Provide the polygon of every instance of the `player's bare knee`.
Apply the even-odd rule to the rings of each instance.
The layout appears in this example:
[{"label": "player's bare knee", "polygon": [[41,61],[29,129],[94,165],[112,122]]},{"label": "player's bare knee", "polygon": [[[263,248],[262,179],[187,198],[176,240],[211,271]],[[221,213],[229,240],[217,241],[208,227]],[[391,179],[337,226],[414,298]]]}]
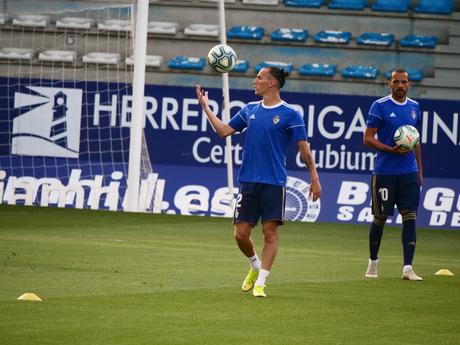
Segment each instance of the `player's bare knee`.
[{"label": "player's bare knee", "polygon": [[267,243],[271,244],[272,243],[276,243],[278,238],[277,234],[275,233],[267,233],[269,234],[264,234],[264,242]]},{"label": "player's bare knee", "polygon": [[250,235],[243,231],[239,231],[235,229],[234,233],[234,237],[236,241],[243,241],[248,239]]}]

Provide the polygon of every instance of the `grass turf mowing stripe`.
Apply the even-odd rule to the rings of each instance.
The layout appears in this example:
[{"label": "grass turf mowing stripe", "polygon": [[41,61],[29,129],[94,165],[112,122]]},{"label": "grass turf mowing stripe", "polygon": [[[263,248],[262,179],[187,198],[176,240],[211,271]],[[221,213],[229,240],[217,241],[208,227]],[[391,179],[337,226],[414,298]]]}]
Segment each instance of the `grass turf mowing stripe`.
[{"label": "grass turf mowing stripe", "polygon": [[[238,290],[248,267],[232,238],[232,227],[229,219],[120,213],[66,209],[0,206],[0,344],[234,344],[238,343],[273,344],[456,344],[459,337],[460,322],[459,313],[460,232],[419,229],[415,265],[416,271],[425,278],[423,282],[401,281],[402,257],[399,227],[386,227],[382,244],[378,280],[370,280],[363,277],[367,264],[367,226],[344,224],[288,223],[281,229],[279,254],[267,283],[268,299],[257,299]],[[17,297],[30,290],[43,298],[42,302],[15,301]],[[445,265],[457,275],[453,277],[440,277],[433,274]],[[254,230],[255,243],[260,247],[262,240],[259,227]]]}]

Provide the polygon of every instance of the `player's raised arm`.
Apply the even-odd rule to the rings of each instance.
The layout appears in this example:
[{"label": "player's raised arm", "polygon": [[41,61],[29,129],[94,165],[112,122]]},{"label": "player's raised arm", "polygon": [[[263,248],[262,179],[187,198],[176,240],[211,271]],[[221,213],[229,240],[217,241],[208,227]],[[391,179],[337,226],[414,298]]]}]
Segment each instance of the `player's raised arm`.
[{"label": "player's raised arm", "polygon": [[209,120],[217,134],[222,138],[226,137],[231,134],[235,133],[235,129],[226,124],[215,115],[212,111],[209,106],[208,92],[203,90],[199,84],[196,84],[196,92],[198,100],[202,108],[205,112]]}]

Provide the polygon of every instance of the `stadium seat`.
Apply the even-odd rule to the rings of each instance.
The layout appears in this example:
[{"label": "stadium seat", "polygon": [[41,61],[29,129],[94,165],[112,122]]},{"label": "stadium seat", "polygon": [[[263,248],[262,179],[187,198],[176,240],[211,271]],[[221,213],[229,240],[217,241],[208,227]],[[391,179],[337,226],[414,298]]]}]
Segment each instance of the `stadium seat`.
[{"label": "stadium seat", "polygon": [[314,76],[334,76],[336,72],[336,65],[330,64],[320,64],[315,63],[311,64],[306,64],[299,68],[299,75]]},{"label": "stadium seat", "polygon": [[325,0],[284,0],[284,2],[285,6],[290,7],[310,7],[319,8],[323,5],[324,1]]},{"label": "stadium seat", "polygon": [[44,51],[39,53],[38,59],[41,61],[58,62],[74,62],[76,58],[76,52],[72,51],[60,50],[46,50]]},{"label": "stadium seat", "polygon": [[315,42],[324,43],[337,43],[346,44],[350,41],[352,36],[350,32],[336,31],[321,31],[314,36],[314,40]]},{"label": "stadium seat", "polygon": [[[201,0],[199,1],[206,2],[218,2],[221,0]],[[237,1],[235,0],[224,0],[225,3],[234,3]]]},{"label": "stadium seat", "polygon": [[335,9],[354,10],[364,10],[364,9],[367,4],[367,0],[331,0],[331,1],[328,6],[331,9]]},{"label": "stadium seat", "polygon": [[389,46],[393,43],[395,38],[393,34],[384,33],[368,32],[367,32],[362,34],[356,38],[357,43],[361,45],[370,45]]},{"label": "stadium seat", "polygon": [[49,18],[48,16],[40,15],[33,15],[26,14],[22,15],[18,15],[17,17],[13,18],[12,24],[15,26],[34,27],[45,27],[47,26],[49,22]]},{"label": "stadium seat", "polygon": [[407,12],[408,10],[409,0],[377,0],[371,7],[373,11],[395,12]]},{"label": "stadium seat", "polygon": [[57,19],[56,23],[56,27],[58,28],[73,29],[91,29],[92,26],[94,26],[94,20],[89,18],[71,17],[66,17],[58,19]]},{"label": "stadium seat", "polygon": [[147,29],[148,33],[161,34],[175,35],[177,33],[178,23],[172,22],[165,22],[151,21],[147,23],[149,24]]},{"label": "stadium seat", "polygon": [[269,67],[276,67],[282,69],[286,72],[291,73],[293,69],[293,65],[292,63],[288,63],[271,61],[264,61],[260,63],[255,67],[256,72],[259,72],[262,68]]},{"label": "stadium seat", "polygon": [[411,35],[407,35],[400,40],[399,44],[403,47],[425,48],[435,48],[437,44],[438,39],[434,36],[425,36]]},{"label": "stadium seat", "polygon": [[10,59],[27,60],[31,60],[35,55],[35,53],[33,49],[25,48],[20,48],[7,47],[0,49],[0,58],[3,59]]},{"label": "stadium seat", "polygon": [[237,60],[235,67],[231,70],[231,72],[244,73],[246,73],[248,70],[250,65],[248,60]]},{"label": "stadium seat", "polygon": [[116,53],[108,53],[94,52],[90,52],[82,57],[82,61],[85,63],[94,64],[106,64],[115,65],[119,63],[120,61],[120,54]]},{"label": "stadium seat", "polygon": [[[146,66],[149,67],[160,67],[163,61],[163,57],[162,56],[154,55],[146,55]],[[125,63],[127,65],[134,65],[134,56],[130,56],[126,58]]]},{"label": "stadium seat", "polygon": [[[417,82],[422,80],[424,76],[424,74],[423,70],[416,68],[406,68],[407,73],[408,71],[409,79],[410,81],[414,81]],[[391,70],[387,72],[386,75],[387,80],[389,80],[391,78],[391,74],[393,70]]]},{"label": "stadium seat", "polygon": [[249,39],[261,40],[265,33],[264,28],[256,26],[235,26],[233,27],[227,31],[227,36],[228,38]]},{"label": "stadium seat", "polygon": [[279,28],[271,33],[271,39],[275,41],[294,41],[305,42],[307,39],[308,35],[308,31],[306,30],[299,29],[285,28]]},{"label": "stadium seat", "polygon": [[371,66],[352,65],[345,67],[342,71],[342,76],[346,78],[372,79],[376,79],[379,74],[379,70],[375,67]]},{"label": "stadium seat", "polygon": [[198,36],[217,37],[219,34],[219,26],[217,25],[201,24],[191,24],[184,29],[184,34],[190,36]]},{"label": "stadium seat", "polygon": [[176,69],[198,70],[203,70],[203,69],[205,65],[205,59],[203,58],[193,57],[177,56],[169,60],[168,64],[169,68]]},{"label": "stadium seat", "polygon": [[127,20],[106,20],[98,24],[98,30],[116,31],[123,32],[121,31],[127,32],[132,30],[132,25],[131,21]]},{"label": "stadium seat", "polygon": [[0,14],[0,25],[4,25],[10,21],[10,17],[9,16],[4,14]]},{"label": "stadium seat", "polygon": [[264,5],[268,5],[277,6],[278,4],[278,0],[242,0],[243,4],[247,4]]},{"label": "stadium seat", "polygon": [[453,11],[454,7],[453,1],[451,0],[420,0],[418,6],[415,7],[415,12],[423,13],[444,14],[449,14]]}]

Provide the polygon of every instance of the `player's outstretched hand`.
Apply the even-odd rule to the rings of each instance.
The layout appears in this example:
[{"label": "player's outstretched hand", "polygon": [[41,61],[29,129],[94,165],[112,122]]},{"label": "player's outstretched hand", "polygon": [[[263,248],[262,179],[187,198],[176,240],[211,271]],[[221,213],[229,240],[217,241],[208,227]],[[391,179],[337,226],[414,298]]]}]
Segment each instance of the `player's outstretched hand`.
[{"label": "player's outstretched hand", "polygon": [[196,84],[196,94],[199,102],[203,109],[207,107],[209,103],[208,94],[208,92],[203,90],[199,84]]},{"label": "player's outstretched hand", "polygon": [[315,180],[310,183],[309,197],[314,201],[315,201],[319,199],[321,195],[322,189],[319,180]]}]

